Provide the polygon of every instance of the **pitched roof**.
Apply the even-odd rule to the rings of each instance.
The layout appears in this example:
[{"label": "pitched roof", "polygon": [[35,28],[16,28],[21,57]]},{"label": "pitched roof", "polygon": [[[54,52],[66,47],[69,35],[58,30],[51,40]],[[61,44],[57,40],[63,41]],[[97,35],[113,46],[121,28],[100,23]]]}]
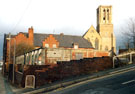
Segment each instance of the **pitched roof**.
[{"label": "pitched roof", "polygon": [[[90,42],[89,42],[85,39],[81,37],[83,36],[79,36],[67,35],[62,35],[52,34],[59,43],[59,46],[62,47],[73,47],[73,43],[77,43],[78,44],[80,48],[93,48]],[[44,34],[34,33],[34,45],[37,46],[42,46],[42,41],[43,41],[48,37],[49,37],[50,34]]]},{"label": "pitched roof", "polygon": [[[62,47],[68,47],[66,48],[70,47],[69,48],[73,47],[73,43],[75,43],[79,45],[79,48],[93,48],[91,43],[89,42],[87,42],[89,41],[85,39],[81,36],[66,35],[54,34],[52,34],[59,43],[59,46]],[[34,34],[34,46],[42,47],[40,46],[42,46],[42,42],[48,37],[49,37],[50,34],[35,33]],[[23,31],[23,34],[27,37],[28,37],[28,33],[24,33]],[[14,37],[16,35],[11,35],[11,37]],[[8,37],[8,36],[9,35],[5,36]]]}]

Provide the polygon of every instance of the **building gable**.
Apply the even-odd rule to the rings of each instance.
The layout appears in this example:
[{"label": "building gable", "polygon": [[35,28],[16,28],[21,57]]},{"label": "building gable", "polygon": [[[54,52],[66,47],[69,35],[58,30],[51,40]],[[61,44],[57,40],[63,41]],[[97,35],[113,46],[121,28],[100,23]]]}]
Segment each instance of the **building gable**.
[{"label": "building gable", "polygon": [[54,48],[58,48],[59,44],[59,43],[55,38],[53,35],[50,35],[42,42],[43,46],[43,47]]},{"label": "building gable", "polygon": [[99,34],[93,26],[91,26],[88,30],[83,36],[83,38],[84,38],[90,42],[91,42],[94,48],[96,48],[96,50],[102,49],[101,48],[101,38]]}]

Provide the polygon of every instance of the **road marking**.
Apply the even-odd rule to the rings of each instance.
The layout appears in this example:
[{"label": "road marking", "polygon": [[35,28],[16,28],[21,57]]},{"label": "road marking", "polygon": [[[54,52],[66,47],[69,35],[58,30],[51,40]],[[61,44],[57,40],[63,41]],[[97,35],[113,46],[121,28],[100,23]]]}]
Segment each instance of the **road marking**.
[{"label": "road marking", "polygon": [[135,80],[132,80],[124,82],[121,84],[127,84],[135,81]]}]

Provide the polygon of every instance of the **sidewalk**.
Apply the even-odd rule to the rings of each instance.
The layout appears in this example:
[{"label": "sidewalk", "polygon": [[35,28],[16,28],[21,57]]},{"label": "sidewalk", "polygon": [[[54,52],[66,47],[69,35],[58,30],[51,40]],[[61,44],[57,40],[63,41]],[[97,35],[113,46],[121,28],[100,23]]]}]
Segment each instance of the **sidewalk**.
[{"label": "sidewalk", "polygon": [[0,72],[0,94],[6,94],[5,86],[4,83],[4,79],[1,73],[1,70]]},{"label": "sidewalk", "polygon": [[17,94],[13,92],[14,89],[17,90],[15,89],[19,89],[14,87],[9,83],[9,80],[8,82],[6,77],[3,77],[1,70],[0,72],[0,94]]}]

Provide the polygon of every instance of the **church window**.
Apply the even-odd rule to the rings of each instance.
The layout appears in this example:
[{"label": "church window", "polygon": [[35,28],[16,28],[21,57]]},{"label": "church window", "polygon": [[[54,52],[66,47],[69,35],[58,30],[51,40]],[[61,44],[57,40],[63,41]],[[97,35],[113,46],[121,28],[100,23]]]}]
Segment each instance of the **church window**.
[{"label": "church window", "polygon": [[109,9],[107,9],[107,20],[109,20]]},{"label": "church window", "polygon": [[96,37],[95,42],[95,49],[98,50],[99,48],[99,41]]},{"label": "church window", "polygon": [[100,45],[100,50],[102,50],[102,45]]},{"label": "church window", "polygon": [[108,51],[108,46],[106,46],[105,49],[105,51]]},{"label": "church window", "polygon": [[103,20],[105,20],[105,17],[103,17]]},{"label": "church window", "polygon": [[95,31],[91,30],[92,33],[95,33],[93,32]]},{"label": "church window", "polygon": [[105,12],[105,9],[102,11]]},{"label": "church window", "polygon": [[105,13],[106,15],[106,10],[104,8],[103,13],[103,19],[104,21],[106,16]]},{"label": "church window", "polygon": [[90,43],[90,38],[87,37],[87,39]]},{"label": "church window", "polygon": [[109,12],[109,9],[107,9],[107,12]]}]

